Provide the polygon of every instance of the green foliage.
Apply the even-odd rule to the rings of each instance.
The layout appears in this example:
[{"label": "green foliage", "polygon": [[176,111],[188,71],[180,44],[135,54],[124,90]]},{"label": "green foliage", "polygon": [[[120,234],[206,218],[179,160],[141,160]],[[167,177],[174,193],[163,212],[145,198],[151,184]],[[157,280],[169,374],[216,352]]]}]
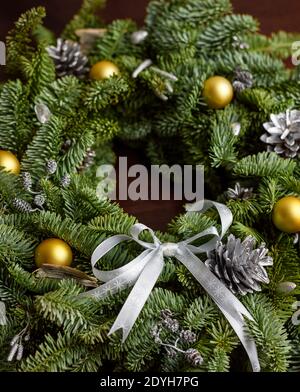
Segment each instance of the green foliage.
[{"label": "green foliage", "polygon": [[32,45],[33,41],[33,35],[36,30],[41,23],[46,14],[44,7],[36,7],[38,8],[33,8],[22,15],[16,23],[14,28],[8,33],[7,40],[7,64],[8,70],[12,73],[18,72],[22,71],[22,60],[26,59],[29,61],[32,57],[34,53],[34,49]]},{"label": "green foliage", "polygon": [[99,19],[96,14],[98,10],[104,7],[106,0],[84,0],[80,9],[76,15],[73,18],[65,28],[62,37],[67,39],[71,39],[75,40],[77,38],[75,32],[78,28],[79,29],[90,27],[98,27],[99,23]]},{"label": "green foliage", "polygon": [[255,341],[259,350],[259,356],[263,371],[279,372],[284,372],[287,370],[288,366],[289,355],[291,348],[290,342],[288,341],[287,334],[283,325],[283,324],[276,315],[270,303],[267,298],[258,294],[245,297],[245,300],[243,301],[255,319],[249,326],[251,334],[255,339]]},{"label": "green foliage", "polygon": [[295,162],[291,160],[287,159],[283,159],[279,157],[276,153],[270,153],[265,152],[255,155],[247,157],[240,160],[234,167],[234,173],[241,176],[252,176],[263,177],[267,176],[274,177],[281,175],[292,174],[295,168]]},{"label": "green foliage", "polygon": [[[233,214],[233,222],[226,235],[231,233],[242,239],[251,236],[268,247],[274,265],[267,268],[270,283],[263,285],[261,293],[251,293],[241,299],[255,321],[247,320],[247,332],[255,339],[263,371],[298,371],[300,367],[299,327],[292,325],[291,318],[300,295],[299,245],[294,236],[277,230],[271,222],[275,202],[287,195],[300,196],[300,159],[285,159],[267,149],[260,137],[264,130],[263,125],[272,115],[300,107],[299,67],[288,71],[283,60],[290,56],[291,43],[300,35],[280,32],[267,37],[258,32],[258,22],[249,15],[233,15],[230,0],[153,0],[149,2],[145,26],[149,36],[137,45],[132,42],[132,33],[139,29],[132,20],[117,20],[105,26],[97,15],[105,0],[84,0],[81,8],[64,30],[62,37],[78,41],[76,30],[84,28],[106,28],[87,53],[90,66],[103,58],[113,62],[120,68],[120,75],[99,81],[69,76],[58,78],[45,47],[56,42],[54,35],[41,24],[46,12],[41,7],[32,9],[21,16],[7,39],[7,69],[13,79],[0,85],[0,149],[12,151],[20,161],[22,171],[32,175],[32,187],[25,186],[21,177],[0,170],[0,300],[6,303],[8,325],[0,328],[0,371],[100,372],[107,369],[114,371],[250,371],[245,351],[227,320],[190,272],[174,258],[166,257],[163,270],[125,343],[121,343],[119,333],[107,335],[131,289],[96,300],[80,294],[89,289],[71,279],[54,279],[42,276],[36,268],[34,253],[38,243],[47,238],[59,238],[72,246],[73,258],[72,268],[92,276],[91,255],[101,242],[114,234],[129,234],[137,219],[123,211],[119,204],[98,197],[96,189],[100,180],[98,168],[101,164],[113,164],[115,160],[114,144],[116,137],[147,154],[152,164],[192,164],[205,165],[205,197],[226,204]],[[169,308],[182,327],[195,333],[195,342],[182,348],[195,348],[203,358],[202,366],[191,368],[183,353],[171,359],[164,346],[156,342],[151,331],[161,320],[161,312]],[[232,83],[238,67],[250,71],[253,77],[253,86],[235,94],[231,103],[223,110],[213,110],[204,102],[203,89],[206,78],[215,75],[225,76]],[[155,232],[161,242],[179,242],[212,226],[220,230],[219,218],[214,210],[203,213],[184,213],[173,219],[166,233]],[[106,271],[124,266],[141,253],[142,247],[131,240],[115,247],[97,262],[97,267]],[[25,327],[29,327],[30,341],[24,341],[24,356],[20,362],[7,362],[11,339]],[[15,198],[29,203],[34,207],[37,193],[45,197],[44,205],[29,213],[20,213]],[[231,199],[226,191],[237,182],[253,191],[251,197],[240,195]],[[45,104],[51,112],[50,120],[42,125],[35,113],[35,104]],[[282,294],[277,286],[284,282],[295,282],[296,290]],[[133,78],[132,73],[146,59],[152,59],[152,65]],[[45,164],[52,158],[58,163],[56,174],[48,175]],[[162,332],[163,341],[174,343],[178,335],[168,330]],[[84,168],[83,163],[91,149],[96,155],[90,167]],[[70,184],[61,181],[66,174],[70,175]],[[151,237],[143,233],[142,240],[151,241]],[[204,263],[208,255],[200,254]],[[199,245],[209,238],[201,238]]]},{"label": "green foliage", "polygon": [[0,99],[0,126],[1,130],[0,137],[0,145],[2,149],[6,149],[16,153],[20,156],[23,152],[30,138],[33,131],[30,119],[31,113],[27,95],[28,93],[27,87],[22,84],[20,80],[12,81],[5,84],[1,90]]}]

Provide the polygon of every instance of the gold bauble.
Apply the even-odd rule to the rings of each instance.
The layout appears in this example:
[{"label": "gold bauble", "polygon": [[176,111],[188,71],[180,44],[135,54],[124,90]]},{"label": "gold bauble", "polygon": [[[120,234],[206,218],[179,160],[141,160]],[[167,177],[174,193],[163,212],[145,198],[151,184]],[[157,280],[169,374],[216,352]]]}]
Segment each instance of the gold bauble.
[{"label": "gold bauble", "polygon": [[287,233],[295,233],[300,231],[300,198],[295,197],[291,196],[287,196],[279,200],[275,205],[273,209],[272,218],[274,225],[280,230]]},{"label": "gold bauble", "polygon": [[111,77],[114,75],[119,75],[120,71],[118,67],[113,63],[109,61],[105,60],[103,60],[93,65],[90,71],[90,78],[94,80],[103,80]]},{"label": "gold bauble", "polygon": [[0,167],[5,171],[18,175],[20,172],[20,164],[18,160],[14,154],[9,151],[1,150],[0,151]]},{"label": "gold bauble", "polygon": [[72,251],[69,245],[62,240],[55,238],[51,238],[43,241],[39,244],[35,251],[35,262],[38,268],[43,264],[52,264],[58,266],[70,266],[72,262],[73,256]]},{"label": "gold bauble", "polygon": [[229,80],[223,77],[219,76],[213,76],[206,80],[204,84],[203,96],[204,96],[206,102],[210,108],[216,109],[220,109],[226,107],[232,100],[234,95],[234,91],[232,85]]}]

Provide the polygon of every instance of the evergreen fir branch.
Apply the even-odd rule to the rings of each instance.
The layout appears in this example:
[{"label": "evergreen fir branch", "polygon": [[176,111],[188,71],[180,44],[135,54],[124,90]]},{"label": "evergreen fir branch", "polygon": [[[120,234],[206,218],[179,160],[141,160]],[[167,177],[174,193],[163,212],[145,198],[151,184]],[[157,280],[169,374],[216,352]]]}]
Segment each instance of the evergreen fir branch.
[{"label": "evergreen fir branch", "polygon": [[222,50],[224,46],[229,46],[233,41],[233,36],[240,36],[248,33],[254,33],[258,30],[258,25],[257,21],[250,16],[246,15],[228,15],[216,21],[206,28],[203,32],[198,38],[197,46],[200,51],[211,50]]},{"label": "evergreen fir branch", "polygon": [[3,206],[4,210],[6,210],[8,206],[14,210],[13,202],[14,198],[20,198],[26,200],[29,198],[25,193],[21,186],[19,178],[13,174],[0,170],[0,202]]},{"label": "evergreen fir branch", "polygon": [[296,41],[300,41],[300,35],[295,33],[288,33],[284,31],[280,31],[276,33],[272,33],[270,37],[265,36],[261,34],[253,35],[246,38],[246,41],[250,47],[250,50],[257,52],[262,52],[270,54],[270,55],[285,59],[289,58],[292,54],[292,44]]},{"label": "evergreen fir branch", "polygon": [[136,24],[131,20],[116,20],[111,23],[108,27],[103,37],[99,38],[96,42],[93,49],[91,56],[92,56],[92,62],[97,62],[101,58],[110,60],[118,57],[128,53],[132,55],[138,55],[140,50],[138,45],[132,45],[130,38],[131,33],[137,30]]},{"label": "evergreen fir branch", "polygon": [[33,33],[41,23],[46,14],[44,7],[37,7],[30,10],[21,15],[19,19],[16,23],[14,28],[8,33],[7,40],[7,65],[9,72],[13,73],[17,72],[22,71],[22,65],[20,59],[24,57],[29,60],[34,53],[33,42]]},{"label": "evergreen fir branch", "polygon": [[30,172],[34,179],[38,179],[46,175],[46,164],[48,160],[52,159],[56,160],[60,151],[62,134],[66,123],[60,117],[51,116],[51,119],[47,123],[40,126],[35,135],[31,143],[29,144],[22,163],[23,170]]},{"label": "evergreen fir branch", "polygon": [[217,116],[216,120],[212,124],[211,146],[210,149],[210,156],[212,160],[212,166],[217,167],[230,164],[235,163],[237,159],[237,154],[235,146],[238,140],[234,134],[232,128],[232,124],[227,121],[223,118],[219,118],[222,116]]},{"label": "evergreen fir branch", "polygon": [[218,313],[215,306],[207,295],[196,298],[187,310],[185,315],[184,324],[186,328],[199,332],[203,330],[206,326],[206,325],[211,323],[217,319]]},{"label": "evergreen fir branch", "polygon": [[229,356],[226,352],[222,347],[215,348],[212,354],[212,358],[209,361],[207,368],[209,372],[228,372],[230,369],[230,360]]},{"label": "evergreen fir branch", "polygon": [[84,0],[80,9],[78,12],[69,23],[65,28],[61,36],[66,39],[76,40],[77,38],[75,31],[78,29],[99,27],[101,25],[98,15],[97,17],[97,12],[105,6],[106,0]]},{"label": "evergreen fir branch", "polygon": [[93,189],[83,184],[79,181],[74,180],[71,186],[63,192],[63,196],[65,204],[64,211],[65,215],[75,221],[84,222],[88,222],[92,219],[98,216],[103,215],[109,214],[113,215],[118,214],[119,217],[122,216],[122,211],[118,205],[110,202],[109,200],[100,200]]},{"label": "evergreen fir branch", "polygon": [[234,168],[234,173],[241,176],[249,176],[264,177],[266,176],[275,177],[279,175],[283,175],[292,174],[295,168],[295,163],[293,160],[280,158],[276,153],[263,152],[256,155],[246,157],[237,162]]},{"label": "evergreen fir branch", "polygon": [[53,184],[53,183],[46,179],[42,179],[40,182],[40,186],[44,196],[45,196],[47,208],[49,211],[57,213],[62,215],[64,211],[64,201],[61,188]]},{"label": "evergreen fir branch", "polygon": [[88,87],[84,98],[84,102],[90,111],[99,111],[105,108],[109,105],[116,105],[119,101],[127,98],[130,92],[130,87],[128,81],[123,77],[114,76],[108,79],[101,81],[95,81]]},{"label": "evergreen fir branch", "polygon": [[42,212],[34,217],[34,223],[37,228],[48,236],[52,236],[63,239],[65,241],[85,256],[90,257],[93,251],[96,247],[104,238],[98,233],[84,225],[78,224],[67,218],[62,220],[60,216],[53,213],[47,212]]},{"label": "evergreen fir branch", "polygon": [[102,146],[105,143],[112,140],[116,135],[120,133],[120,129],[119,122],[114,119],[108,118],[98,118],[98,117],[88,122],[87,127],[92,130],[96,140],[95,144],[98,146]]},{"label": "evergreen fir branch", "polygon": [[148,28],[152,28],[164,22],[166,18],[174,20],[178,22],[184,23],[191,27],[199,28],[199,25],[207,25],[223,16],[232,12],[232,6],[229,0],[221,0],[217,1],[211,0],[203,0],[200,2],[196,0],[190,0],[183,2],[179,2],[174,0],[166,2],[159,0],[150,2],[147,9],[146,24]]},{"label": "evergreen fir branch", "polygon": [[262,368],[265,371],[285,372],[288,367],[289,355],[291,348],[290,342],[288,341],[287,334],[283,325],[276,315],[273,308],[267,298],[259,294],[254,294],[243,297],[243,302],[253,317],[255,322],[247,323],[251,334],[255,340],[259,353],[259,357]]},{"label": "evergreen fir branch", "polygon": [[131,228],[137,221],[135,217],[128,215],[124,213],[121,220],[119,214],[110,215],[105,215],[99,216],[93,219],[89,223],[89,227],[96,230],[100,232],[107,233],[107,235],[128,234]]},{"label": "evergreen fir branch", "polygon": [[57,289],[60,283],[54,279],[44,278],[38,278],[32,274],[26,271],[20,266],[16,264],[10,263],[7,267],[10,275],[14,280],[21,288],[36,294],[43,294],[53,290]]},{"label": "evergreen fir branch", "polygon": [[250,199],[246,200],[230,200],[227,204],[227,205],[230,209],[233,215],[234,221],[234,222],[238,222],[243,224],[246,225],[251,225],[256,221],[260,214],[262,210],[260,205],[256,200],[252,199],[253,200]]},{"label": "evergreen fir branch", "polygon": [[26,87],[18,80],[12,81],[6,83],[1,90],[0,99],[0,126],[1,130],[0,137],[0,148],[10,150],[19,154],[23,152],[25,147],[29,141],[32,133],[32,126],[30,120],[31,115],[30,108],[30,104],[27,97],[28,93],[27,87]]},{"label": "evergreen fir branch", "polygon": [[265,242],[265,241],[263,237],[259,231],[251,227],[249,227],[239,222],[234,222],[230,229],[230,230],[234,235],[242,239],[244,239],[249,236],[250,236],[254,237],[257,241],[259,243]]},{"label": "evergreen fir branch", "polygon": [[28,88],[30,92],[33,96],[38,95],[42,90],[42,89],[55,80],[55,69],[53,61],[50,58],[43,45],[40,45],[35,52],[30,60],[25,57],[20,58],[23,73],[28,81]]},{"label": "evergreen fir branch", "polygon": [[[279,113],[288,109],[295,106],[293,100],[282,100],[272,91],[267,91],[261,88],[254,88],[252,89],[247,89],[242,92],[239,96],[239,101],[241,102],[250,108],[257,110],[268,115],[269,118],[269,113]],[[262,124],[267,118],[263,118]]]},{"label": "evergreen fir branch", "polygon": [[74,282],[70,280],[62,280],[60,283],[60,287],[58,290],[47,293],[42,296],[38,296],[35,301],[35,308],[43,318],[48,320],[64,328],[65,333],[69,334],[73,334],[79,331],[87,330],[91,327],[94,328],[98,325],[99,317],[97,317],[96,312],[98,305],[92,298],[78,298],[78,296],[82,290],[81,286],[76,286]]},{"label": "evergreen fir branch", "polygon": [[[262,210],[267,214],[271,214],[272,211],[275,204],[280,198],[284,196],[287,188],[283,187],[281,188],[278,182],[278,178],[262,178],[258,188],[259,192],[259,204]],[[282,178],[284,177],[279,177]]]},{"label": "evergreen fir branch", "polygon": [[112,323],[113,320],[109,320],[107,321],[96,325],[95,327],[89,326],[89,329],[85,330],[84,329],[80,329],[77,334],[79,339],[83,341],[84,343],[85,344],[90,345],[94,345],[99,343],[103,343],[108,340],[108,334],[111,327]]},{"label": "evergreen fir branch", "polygon": [[253,76],[254,83],[255,87],[266,87],[273,86],[276,84],[282,83],[287,78],[288,74],[282,61],[276,58],[273,58],[267,54],[254,52],[239,51],[235,49],[226,49],[219,53],[215,53],[212,55],[209,53],[205,55],[206,59],[209,63],[210,67],[217,73],[233,76],[234,71],[239,67],[248,70]]},{"label": "evergreen fir branch", "polygon": [[170,224],[170,232],[176,235],[178,235],[182,238],[188,238],[212,226],[216,226],[216,222],[206,215],[200,214],[194,213],[196,214],[185,214],[181,215]]},{"label": "evergreen fir branch", "polygon": [[37,25],[36,29],[33,32],[36,42],[38,42],[44,45],[45,46],[55,45],[56,39],[55,34],[50,30],[44,26],[42,25]]},{"label": "evergreen fir branch", "polygon": [[[66,76],[59,79],[44,87],[40,94],[36,98],[36,103],[42,103],[48,106],[50,110],[53,114],[58,115],[58,114],[73,118],[75,109],[80,107],[81,102],[82,86],[79,79],[73,76]],[[78,111],[74,114],[78,116]]]},{"label": "evergreen fir branch", "polygon": [[72,143],[70,147],[66,153],[59,159],[58,164],[58,170],[57,174],[61,177],[66,174],[71,174],[75,172],[77,168],[81,165],[86,155],[88,149],[92,147],[94,143],[94,135],[92,130],[84,127],[78,126],[77,129],[77,135],[78,135],[76,139],[71,141]]},{"label": "evergreen fir branch", "polygon": [[36,352],[25,359],[21,365],[21,370],[24,372],[50,372],[67,371],[71,369],[74,363],[81,361],[87,354],[89,352],[88,347],[82,344],[78,344],[78,340],[60,332],[55,336],[51,336],[50,334],[46,334],[43,342],[39,346]]},{"label": "evergreen fir branch", "polygon": [[20,261],[21,264],[26,265],[30,265],[33,257],[33,253],[37,242],[23,232],[20,231],[11,226],[0,224],[0,252],[2,260],[12,260],[12,259]]}]

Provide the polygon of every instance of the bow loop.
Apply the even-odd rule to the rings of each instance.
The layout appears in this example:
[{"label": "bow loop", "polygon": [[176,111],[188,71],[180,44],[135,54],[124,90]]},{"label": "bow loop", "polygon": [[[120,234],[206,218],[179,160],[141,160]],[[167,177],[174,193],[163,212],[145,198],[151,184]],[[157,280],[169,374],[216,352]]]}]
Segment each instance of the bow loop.
[{"label": "bow loop", "polygon": [[[162,244],[161,243],[159,239],[157,237],[152,229],[143,224],[139,223],[135,224],[131,227],[130,233],[132,237],[136,242],[142,246],[147,249],[154,249],[158,247]],[[145,241],[140,240],[139,238],[140,234],[144,231],[148,231],[150,234],[154,242],[150,243]]]}]

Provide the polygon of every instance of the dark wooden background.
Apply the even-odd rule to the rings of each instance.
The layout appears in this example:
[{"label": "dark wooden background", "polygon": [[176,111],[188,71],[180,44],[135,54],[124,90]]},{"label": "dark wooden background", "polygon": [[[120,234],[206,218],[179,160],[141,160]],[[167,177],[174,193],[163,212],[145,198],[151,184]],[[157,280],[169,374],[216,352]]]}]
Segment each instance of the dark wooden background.
[{"label": "dark wooden background", "polygon": [[[248,13],[256,17],[260,20],[262,32],[268,34],[274,31],[280,30],[293,31],[300,31],[300,0],[233,0],[234,10],[240,13]],[[8,30],[12,27],[14,22],[22,12],[33,6],[41,5],[47,7],[47,12],[46,25],[58,34],[62,29],[65,24],[72,16],[80,6],[81,0],[12,0],[3,2],[0,7],[0,40],[4,41],[5,36]],[[177,214],[182,210],[182,203],[173,201],[139,201],[137,202],[127,201],[121,203],[125,210],[137,216],[141,222],[149,225],[155,229],[159,229],[164,230],[168,222]],[[148,0],[110,0],[103,14],[106,21],[110,21],[116,18],[132,18],[142,25]],[[118,155],[125,156],[129,156],[129,162],[134,163],[143,163],[143,155],[129,149],[123,146],[118,146],[117,151]]]}]

